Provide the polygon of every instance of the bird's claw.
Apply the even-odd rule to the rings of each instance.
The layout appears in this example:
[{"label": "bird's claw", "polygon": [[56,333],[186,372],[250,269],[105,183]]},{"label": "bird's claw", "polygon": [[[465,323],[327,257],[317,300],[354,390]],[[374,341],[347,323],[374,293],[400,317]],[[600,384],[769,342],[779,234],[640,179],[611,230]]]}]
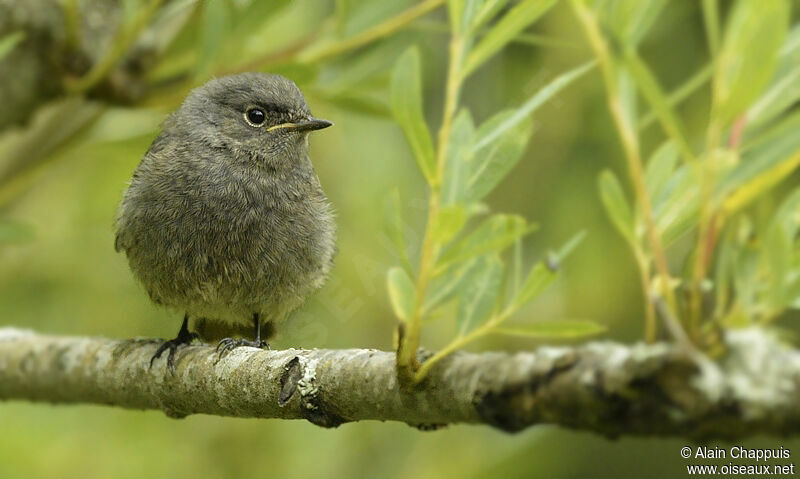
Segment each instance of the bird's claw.
[{"label": "bird's claw", "polygon": [[232,350],[239,347],[246,346],[269,350],[271,349],[269,344],[265,341],[261,340],[255,341],[245,339],[223,338],[218,344],[216,350],[221,358],[223,356]]},{"label": "bird's claw", "polygon": [[185,344],[190,344],[195,339],[199,338],[199,334],[191,332],[193,333],[180,334],[174,339],[164,341],[159,347],[151,358],[149,366],[151,369],[155,360],[159,358],[167,350],[169,350],[167,361],[168,370],[174,374],[175,368],[174,357],[179,346]]}]

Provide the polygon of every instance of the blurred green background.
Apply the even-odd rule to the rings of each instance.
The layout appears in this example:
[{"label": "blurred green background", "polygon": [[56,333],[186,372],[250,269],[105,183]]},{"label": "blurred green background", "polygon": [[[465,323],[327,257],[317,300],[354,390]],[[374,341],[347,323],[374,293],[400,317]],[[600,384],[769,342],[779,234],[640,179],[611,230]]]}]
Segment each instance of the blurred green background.
[{"label": "blurred green background", "polygon": [[[174,421],[157,412],[139,412],[93,406],[60,407],[15,402],[0,404],[0,478],[35,477],[241,477],[245,475],[287,477],[684,477],[686,461],[678,455],[684,440],[629,438],[614,441],[543,425],[512,436],[478,426],[452,426],[436,432],[420,432],[399,423],[363,422],[325,430],[300,421],[250,420],[196,416]],[[426,114],[431,127],[439,124],[447,56],[447,17],[440,7],[395,34],[358,50],[358,55],[340,55],[311,66],[282,65],[275,67],[303,87],[314,115],[335,121],[335,127],[311,137],[311,155],[322,183],[338,214],[339,250],[329,283],[281,330],[272,347],[391,349],[395,324],[384,287],[386,269],[397,263],[383,229],[383,203],[386,193],[397,186],[403,199],[411,237],[423,235],[426,190],[399,127],[381,111],[387,100],[388,71],[399,52],[414,42],[422,47]],[[181,87],[168,94],[147,95],[133,106],[110,106],[76,139],[48,156],[2,204],[2,218],[25,225],[32,232],[26,240],[0,245],[0,326],[14,326],[51,334],[115,337],[173,337],[181,315],[154,307],[113,248],[113,218],[128,179],[157,132],[157,123],[188,91]],[[606,167],[626,178],[620,145],[608,112],[601,77],[595,70],[578,81],[534,115],[535,131],[524,158],[486,202],[494,210],[521,214],[542,227],[525,241],[526,257],[530,262],[582,229],[588,237],[568,260],[557,283],[523,312],[522,317],[551,319],[592,319],[608,326],[607,339],[631,342],[642,337],[642,300],[634,261],[602,209],[596,189],[597,174]],[[201,11],[177,38],[153,72],[165,80],[186,65],[194,65],[188,84],[200,84],[215,74],[291,44],[323,24],[345,38],[403,10],[415,2],[343,2],[354,14],[336,23],[334,1],[298,0],[274,3],[274,15],[244,23],[234,17],[216,25]],[[568,6],[561,3],[527,31],[534,41],[512,43],[467,82],[462,99],[479,122],[503,107],[519,104],[552,78],[592,57],[581,30]],[[668,3],[641,46],[641,53],[668,91],[674,89],[709,61],[699,1],[677,0]],[[678,108],[689,130],[701,139],[710,101],[709,88],[701,88]],[[437,322],[424,330],[423,345],[431,350],[444,345],[453,333],[453,323]],[[534,341],[502,338],[476,342],[471,350],[517,350],[537,347]],[[755,438],[741,443],[749,447],[781,445],[800,452],[800,441]],[[642,134],[645,150],[663,141],[662,131],[653,126]],[[358,90],[368,93],[370,102],[343,94]],[[202,30],[217,28],[219,37],[209,38]],[[226,35],[240,39],[219,46]],[[199,53],[191,53],[191,45],[203,45]],[[787,182],[798,185],[798,172]],[[346,85],[348,75],[361,78]],[[217,49],[209,58],[201,52]]]}]

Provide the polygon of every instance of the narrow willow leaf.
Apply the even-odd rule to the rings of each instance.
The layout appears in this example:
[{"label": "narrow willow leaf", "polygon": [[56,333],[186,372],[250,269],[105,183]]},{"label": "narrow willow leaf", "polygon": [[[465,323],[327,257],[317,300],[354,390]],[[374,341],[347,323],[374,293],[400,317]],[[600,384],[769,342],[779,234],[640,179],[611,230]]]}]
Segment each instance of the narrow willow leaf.
[{"label": "narrow willow leaf", "polygon": [[458,234],[465,225],[467,218],[467,214],[463,206],[458,204],[445,207],[440,210],[433,227],[432,234],[433,241],[438,244],[445,244]]},{"label": "narrow willow leaf", "polygon": [[424,118],[422,107],[423,103],[422,96],[420,56],[418,48],[412,46],[396,61],[391,80],[391,106],[395,119],[401,127],[405,134],[422,174],[431,185],[435,184],[436,169],[433,145],[429,130]]},{"label": "narrow willow leaf", "polygon": [[[703,86],[712,78],[713,70],[712,65],[705,65],[671,93],[667,96],[667,105],[671,108],[680,103]],[[642,117],[637,128],[641,130],[647,127],[657,119],[655,112],[651,111]]]},{"label": "narrow willow leaf", "polygon": [[526,28],[538,19],[554,5],[556,0],[523,0],[502,17],[476,45],[466,59],[462,72],[463,76],[467,76],[480,66]]},{"label": "narrow willow leaf", "polygon": [[523,217],[515,215],[498,214],[487,219],[466,237],[460,240],[442,254],[438,262],[438,267],[441,268],[453,263],[484,255],[491,252],[499,252],[512,244],[518,238],[530,232],[534,229],[532,225],[528,225]]},{"label": "narrow willow leaf", "polygon": [[425,300],[424,307],[424,311],[430,311],[453,298],[464,280],[480,258],[477,258],[472,260],[453,265],[433,279]]},{"label": "narrow willow leaf", "polygon": [[635,46],[639,43],[657,18],[666,3],[666,0],[613,0],[602,4],[604,8],[599,14],[607,28],[615,33],[619,42],[625,45]]},{"label": "narrow willow leaf", "polygon": [[34,229],[28,224],[17,221],[0,219],[0,245],[5,244],[13,244],[29,242],[35,237]]},{"label": "narrow willow leaf", "polygon": [[0,37],[0,61],[13,50],[25,37],[25,33],[22,31],[15,31],[17,32],[12,32]]},{"label": "narrow willow leaf", "polygon": [[718,183],[714,196],[716,204],[722,204],[725,211],[731,213],[740,209],[770,189],[800,167],[800,137],[797,133],[800,128],[800,113],[796,113],[781,122],[778,126],[766,134],[758,141],[745,150],[740,163]]},{"label": "narrow willow leaf", "polygon": [[409,320],[413,311],[415,300],[415,289],[412,281],[404,270],[398,267],[391,267],[387,274],[387,287],[390,300],[393,311],[397,318],[404,321]]},{"label": "narrow willow leaf", "polygon": [[469,28],[472,33],[491,20],[508,2],[508,0],[484,0],[475,14],[471,24]]},{"label": "narrow willow leaf", "polygon": [[[498,122],[490,129],[487,128],[478,135],[475,146],[476,150],[484,148],[505,134],[508,130],[512,129],[567,86],[590,70],[596,65],[595,60],[587,63],[566,72],[558,76],[537,92],[516,109],[510,111],[502,122]],[[488,120],[484,125],[488,124]]]},{"label": "narrow willow leaf", "polygon": [[552,321],[543,321],[517,326],[492,329],[492,333],[514,336],[542,339],[559,339],[576,338],[594,335],[602,333],[606,331],[607,327],[598,323],[590,321],[572,320],[556,320]]},{"label": "narrow willow leaf", "polygon": [[582,231],[572,237],[554,254],[546,261],[541,261],[534,265],[528,275],[518,292],[511,302],[511,311],[516,310],[538,296],[548,288],[556,278],[560,263],[578,246],[585,236],[585,232]]},{"label": "narrow willow leaf", "polygon": [[502,263],[497,255],[489,255],[478,259],[465,278],[459,290],[459,304],[457,316],[457,328],[459,336],[464,335],[489,318],[495,307],[500,291],[504,269]]},{"label": "narrow willow leaf", "polygon": [[447,154],[442,187],[441,199],[443,206],[466,201],[468,176],[474,157],[473,145],[475,140],[475,129],[472,118],[468,110],[463,109],[456,117],[452,125],[448,142]]},{"label": "narrow willow leaf", "polygon": [[526,118],[507,129],[502,130],[502,134],[489,143],[481,140],[492,132],[498,130],[498,126],[508,122],[509,118],[515,115],[514,111],[507,110],[492,117],[479,127],[475,135],[483,146],[476,149],[473,154],[474,158],[469,162],[470,166],[466,180],[464,199],[469,202],[478,201],[491,192],[511,170],[520,159],[524,152],[532,132],[532,121]]},{"label": "narrow willow leaf", "polygon": [[634,51],[625,56],[625,61],[629,71],[636,82],[641,92],[648,102],[661,123],[664,130],[671,139],[676,143],[687,158],[693,158],[694,154],[687,140],[684,127],[670,106],[667,98],[657,80],[648,67]]},{"label": "narrow willow leaf", "polygon": [[621,234],[630,242],[635,242],[634,229],[634,223],[631,209],[623,191],[621,184],[615,175],[610,170],[605,170],[599,176],[598,183],[601,199],[608,215],[614,225]]},{"label": "narrow willow leaf", "polygon": [[789,21],[789,2],[785,0],[772,0],[768,2],[755,2],[751,0],[738,0],[729,16],[720,53],[718,58],[714,81],[714,114],[721,123],[725,124],[745,110],[762,91],[772,76],[777,59],[778,50],[785,39]]},{"label": "narrow willow leaf", "polygon": [[785,41],[780,50],[778,64],[775,74],[770,84],[761,96],[750,108],[747,113],[747,121],[748,127],[757,126],[775,118],[800,100],[800,26],[795,26],[787,36]]},{"label": "narrow willow leaf", "polygon": [[403,264],[408,273],[412,271],[407,251],[404,229],[404,225],[400,195],[398,189],[394,188],[387,197],[384,202],[384,225],[386,232],[396,251],[398,257]]},{"label": "narrow willow leaf", "polygon": [[645,180],[647,190],[653,203],[653,208],[655,213],[664,200],[663,193],[666,186],[667,182],[672,175],[678,160],[678,150],[674,142],[668,141],[662,144],[652,155],[647,164],[645,172]]},{"label": "narrow willow leaf", "polygon": [[698,171],[689,165],[684,165],[671,176],[664,187],[663,199],[657,210],[654,212],[657,230],[662,234],[662,240],[665,245],[670,244],[685,234],[696,225],[697,217],[699,210],[699,190],[697,186],[699,184]]}]

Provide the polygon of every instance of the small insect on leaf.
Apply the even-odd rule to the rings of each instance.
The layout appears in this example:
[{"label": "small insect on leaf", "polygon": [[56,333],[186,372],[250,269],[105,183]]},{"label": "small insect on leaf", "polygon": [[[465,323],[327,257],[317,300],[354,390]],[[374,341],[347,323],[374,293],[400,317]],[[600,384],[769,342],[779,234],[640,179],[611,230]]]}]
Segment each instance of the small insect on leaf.
[{"label": "small insect on leaf", "polygon": [[533,266],[517,295],[511,302],[511,309],[515,310],[527,303],[539,295],[550,286],[555,279],[561,263],[575,248],[582,241],[585,236],[585,232],[583,231],[575,235],[562,246],[558,252],[549,254],[547,258]]}]

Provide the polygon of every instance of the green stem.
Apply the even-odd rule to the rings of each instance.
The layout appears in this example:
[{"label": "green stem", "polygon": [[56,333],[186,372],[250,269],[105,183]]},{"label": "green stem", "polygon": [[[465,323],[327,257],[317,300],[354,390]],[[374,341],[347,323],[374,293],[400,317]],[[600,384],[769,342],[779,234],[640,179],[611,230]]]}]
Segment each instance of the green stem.
[{"label": "green stem", "polygon": [[650,197],[646,187],[644,171],[636,128],[626,116],[623,104],[617,90],[617,83],[612,66],[611,52],[593,13],[581,0],[571,0],[571,6],[583,27],[589,42],[601,66],[607,92],[609,107],[620,137],[637,199],[637,203],[641,206],[646,228],[646,233],[653,253],[654,261],[662,283],[661,288],[671,310],[676,312],[677,306],[671,283],[671,278],[663,245],[655,223]]},{"label": "green stem", "polygon": [[418,383],[424,379],[432,367],[442,359],[454,352],[479,338],[488,334],[512,314],[513,310],[510,308],[499,313],[488,321],[482,326],[472,331],[467,334],[456,338],[424,362],[415,373],[414,382]]},{"label": "green stem", "polygon": [[439,245],[435,242],[432,234],[433,228],[438,218],[440,207],[440,188],[446,160],[448,144],[452,122],[458,103],[458,99],[463,79],[461,71],[465,43],[462,37],[454,34],[450,43],[450,56],[442,122],[438,136],[436,175],[431,190],[425,234],[421,249],[419,273],[415,287],[415,303],[414,308],[398,350],[398,368],[404,381],[417,382],[415,373],[419,367],[416,357],[416,352],[419,347],[425,296],[430,281],[434,274]]}]

